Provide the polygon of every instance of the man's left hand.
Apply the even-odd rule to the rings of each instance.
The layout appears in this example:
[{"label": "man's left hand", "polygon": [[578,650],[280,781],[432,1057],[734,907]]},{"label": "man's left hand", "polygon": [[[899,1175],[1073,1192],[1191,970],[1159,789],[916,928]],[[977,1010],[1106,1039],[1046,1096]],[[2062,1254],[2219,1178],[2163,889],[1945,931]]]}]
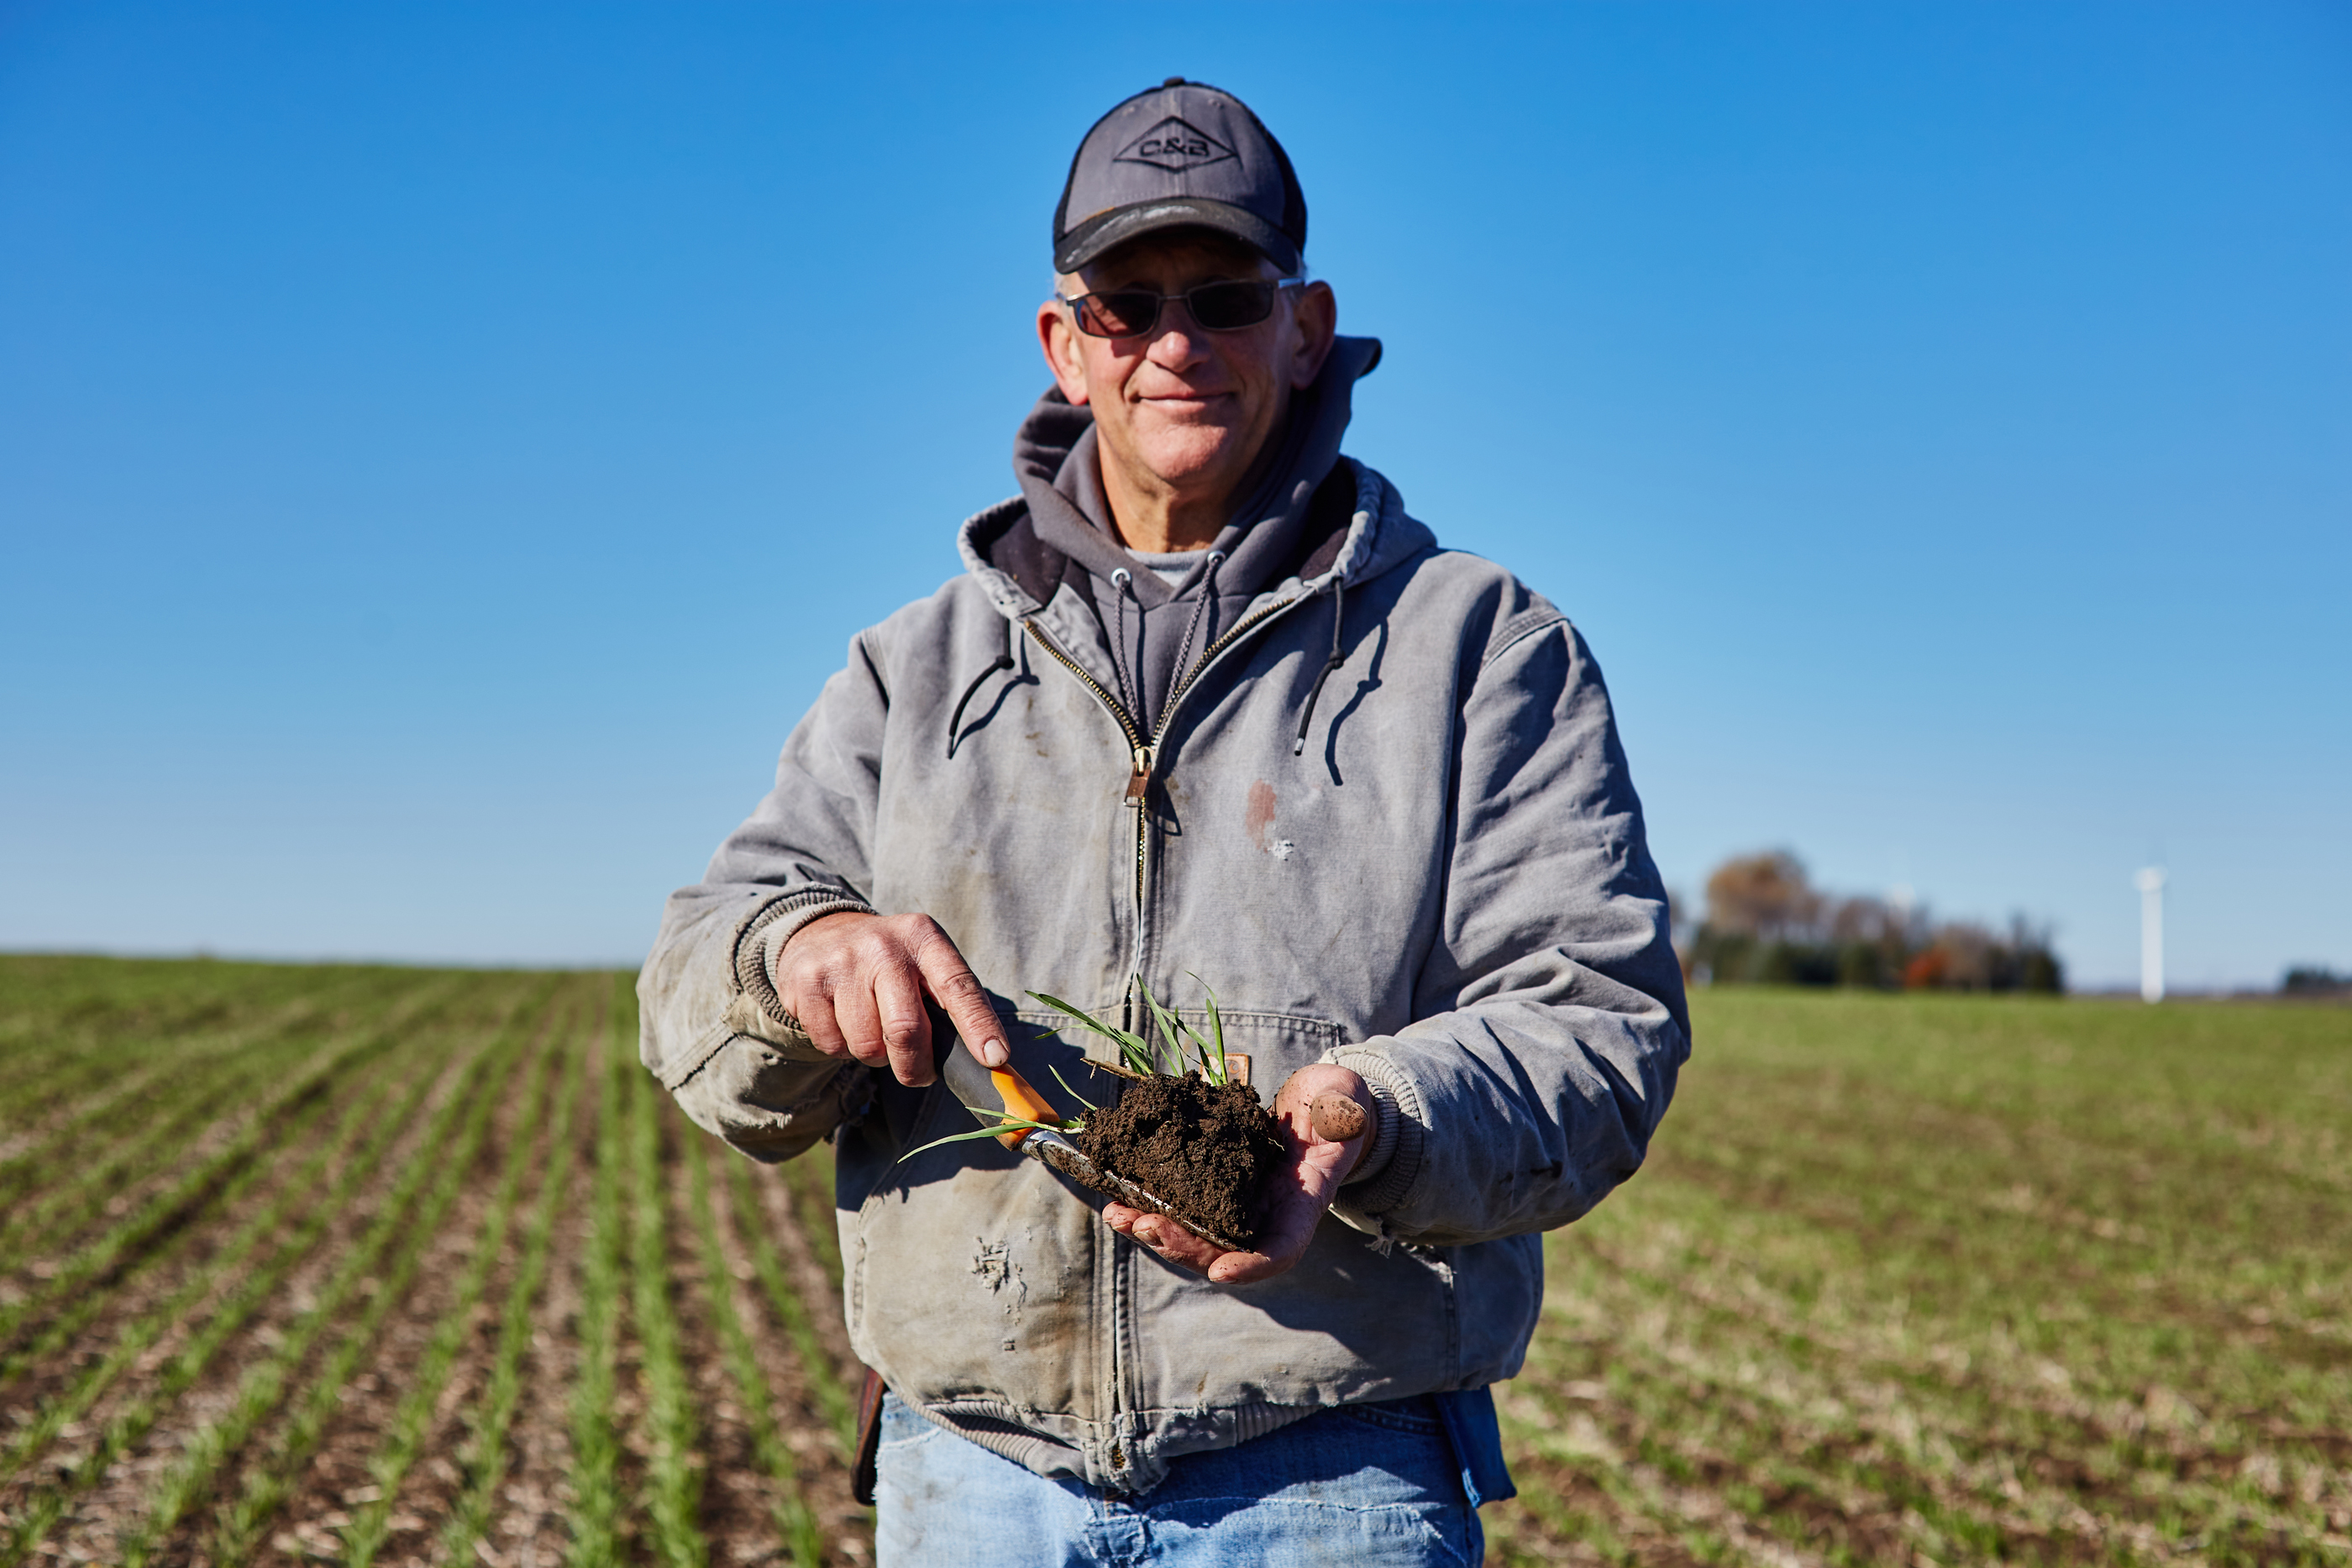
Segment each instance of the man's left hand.
[{"label": "man's left hand", "polygon": [[[1271,1113],[1286,1146],[1286,1158],[1267,1179],[1265,1210],[1257,1251],[1232,1251],[1204,1239],[1168,1216],[1145,1212],[1114,1202],[1101,1211],[1109,1227],[1170,1261],[1202,1273],[1220,1284],[1249,1283],[1275,1277],[1291,1268],[1304,1253],[1327,1207],[1370,1145],[1380,1107],[1360,1076],[1349,1069],[1317,1063],[1296,1071],[1278,1091]],[[1311,1108],[1319,1097],[1336,1094],[1352,1102],[1362,1110],[1361,1132],[1341,1141],[1325,1137],[1315,1129]]]}]

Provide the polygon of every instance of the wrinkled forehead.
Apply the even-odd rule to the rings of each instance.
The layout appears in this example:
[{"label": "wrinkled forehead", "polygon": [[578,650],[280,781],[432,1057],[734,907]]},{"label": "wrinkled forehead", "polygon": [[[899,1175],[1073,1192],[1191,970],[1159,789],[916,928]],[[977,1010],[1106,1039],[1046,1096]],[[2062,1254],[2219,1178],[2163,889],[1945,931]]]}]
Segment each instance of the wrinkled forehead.
[{"label": "wrinkled forehead", "polygon": [[1278,275],[1275,265],[1251,246],[1211,229],[1175,229],[1145,235],[1111,251],[1082,269],[1076,278],[1089,290],[1139,287],[1171,294],[1210,280],[1269,277]]}]

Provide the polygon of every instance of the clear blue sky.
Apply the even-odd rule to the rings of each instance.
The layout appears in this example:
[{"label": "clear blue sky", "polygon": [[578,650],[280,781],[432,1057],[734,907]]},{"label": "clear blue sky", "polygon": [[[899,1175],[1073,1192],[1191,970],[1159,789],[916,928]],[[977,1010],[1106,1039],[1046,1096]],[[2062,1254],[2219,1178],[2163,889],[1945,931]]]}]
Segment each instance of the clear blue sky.
[{"label": "clear blue sky", "polygon": [[1179,72],[1241,93],[1286,141],[1310,199],[1310,261],[1339,289],[1343,327],[1386,340],[1349,441],[1448,542],[1507,562],[1579,621],[1608,671],[1661,863],[1689,891],[1727,853],[1787,845],[1840,890],[1908,883],[1942,915],[2049,920],[2080,984],[2134,974],[2137,865],[2168,862],[2177,981],[2271,984],[2290,961],[2352,962],[2352,7],[2327,4],[1141,7],[18,4],[0,22],[0,946],[478,960],[635,961],[659,907],[763,790],[778,747],[856,630],[952,574],[954,524],[1008,492],[1011,430],[1044,382],[1029,318],[1047,282],[1049,215],[1076,138],[1126,93]]}]

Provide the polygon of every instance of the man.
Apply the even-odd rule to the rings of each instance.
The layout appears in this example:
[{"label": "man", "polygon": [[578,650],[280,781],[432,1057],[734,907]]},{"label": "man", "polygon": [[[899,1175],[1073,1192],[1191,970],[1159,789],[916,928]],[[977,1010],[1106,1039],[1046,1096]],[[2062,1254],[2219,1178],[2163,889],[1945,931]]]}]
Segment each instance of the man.
[{"label": "man", "polygon": [[[1301,277],[1307,208],[1286,155],[1246,107],[1219,90],[1174,79],[1113,108],[1079,146],[1055,219],[1055,293],[1036,318],[1054,382],[1015,439],[1020,494],[962,526],[963,576],[865,632],[782,750],[775,789],[669,909],[642,978],[645,1061],[698,1122],[755,1157],[779,1160],[834,1135],[851,1337],[890,1390],[879,1423],[877,1545],[885,1563],[1292,1561],[1298,1542],[1364,1563],[1477,1561],[1477,1502],[1508,1493],[1487,1385],[1517,1371],[1541,1299],[1541,1230],[1575,1219],[1638,1166],[1687,1051],[1687,1019],[1661,889],[1599,671],[1564,616],[1501,570],[1439,547],[1384,478],[1339,452],[1354,389],[1380,346],[1337,335],[1333,290]],[[1024,995],[1040,989],[1139,1024],[1139,985],[1165,1001],[1197,1002],[1206,983],[1288,1143],[1255,1251],[1227,1251],[1169,1219],[1100,1200],[986,1139],[921,1147],[975,1123],[935,1079],[942,1049],[1081,1087],[1084,1041]],[[1336,1092],[1367,1113],[1344,1142],[1319,1135],[1307,1107]]]}]

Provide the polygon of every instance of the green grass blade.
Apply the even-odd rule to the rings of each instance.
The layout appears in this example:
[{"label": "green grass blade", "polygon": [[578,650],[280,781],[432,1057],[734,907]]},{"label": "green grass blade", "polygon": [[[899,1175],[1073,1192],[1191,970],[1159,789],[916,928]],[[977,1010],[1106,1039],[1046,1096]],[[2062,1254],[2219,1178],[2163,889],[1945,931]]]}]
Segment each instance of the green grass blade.
[{"label": "green grass blade", "polygon": [[[1083,1130],[1083,1123],[1076,1121],[1055,1124],[1033,1121],[1001,1113],[1002,1120],[997,1124],[946,1136],[908,1151],[899,1157],[899,1162],[929,1149],[950,1144],[1000,1136],[1004,1132],[1017,1127],[1038,1131],[1071,1132]],[[975,1116],[984,1113],[973,1109]]]},{"label": "green grass blade", "polygon": [[[1161,1005],[1138,975],[1134,982],[1148,1011],[1158,1026],[1163,1044],[1151,1051],[1154,1070],[1171,1075],[1181,1074],[1183,1069],[1183,1056],[1187,1029],[1172,1011]],[[1162,1061],[1171,1061],[1172,1067],[1161,1067]]]},{"label": "green grass blade", "polygon": [[1226,1051],[1220,1008],[1215,992],[1195,973],[1190,977],[1202,983],[1206,998],[1205,1006],[1211,1032],[1211,1051],[1215,1065],[1213,1081],[1222,1087],[1227,1081],[1226,1063]]},{"label": "green grass blade", "polygon": [[1049,1065],[1048,1071],[1066,1091],[1083,1106],[1090,1112],[1098,1110],[1099,1106],[1089,1101],[1069,1085],[1060,1073],[1057,1067]]},{"label": "green grass blade", "polygon": [[1124,1061],[1130,1071],[1148,1074],[1156,1071],[1149,1047],[1139,1036],[1108,1025],[1066,1001],[1042,992],[1032,991],[1027,994],[1066,1015],[1084,1027],[1112,1040],[1118,1046]]}]

